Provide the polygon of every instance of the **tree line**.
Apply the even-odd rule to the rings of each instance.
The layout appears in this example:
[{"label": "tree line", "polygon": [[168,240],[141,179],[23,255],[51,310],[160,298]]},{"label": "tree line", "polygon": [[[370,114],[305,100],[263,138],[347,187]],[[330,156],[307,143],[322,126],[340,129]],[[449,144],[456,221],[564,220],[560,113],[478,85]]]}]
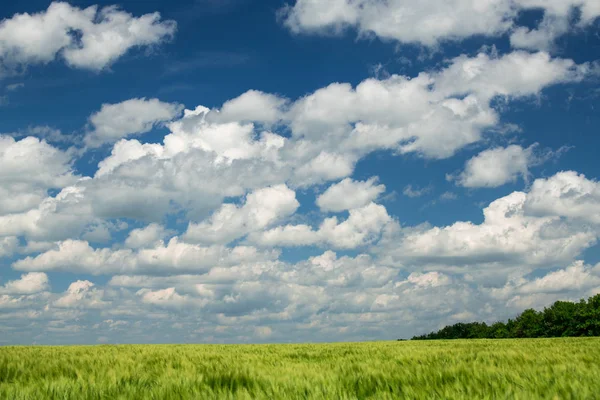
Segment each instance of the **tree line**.
[{"label": "tree line", "polygon": [[600,293],[587,300],[583,299],[576,303],[565,301],[558,301],[541,311],[530,309],[524,311],[514,319],[510,319],[506,322],[499,322],[489,325],[484,322],[458,323],[428,334],[413,337],[412,340],[455,339],[480,339],[519,338],[568,337],[595,336],[600,336]]}]

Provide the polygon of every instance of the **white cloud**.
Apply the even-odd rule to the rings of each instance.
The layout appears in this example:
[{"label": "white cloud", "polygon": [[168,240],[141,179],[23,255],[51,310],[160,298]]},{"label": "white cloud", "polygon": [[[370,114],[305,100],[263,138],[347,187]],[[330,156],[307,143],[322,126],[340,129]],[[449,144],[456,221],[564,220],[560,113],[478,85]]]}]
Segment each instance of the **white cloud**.
[{"label": "white cloud", "polygon": [[247,239],[252,243],[256,243],[263,246],[301,246],[321,244],[326,244],[338,248],[354,248],[368,244],[378,239],[385,226],[392,221],[384,206],[372,203],[363,207],[349,210],[349,216],[345,221],[339,222],[337,217],[326,218],[320,225],[317,231],[306,225],[289,225],[275,228],[262,232],[252,233]]},{"label": "white cloud", "polygon": [[[446,227],[422,227],[391,230],[381,243],[380,254],[391,258],[402,265],[423,265],[438,269],[445,268],[451,270],[465,271],[469,268],[472,274],[495,273],[506,277],[506,268],[517,268],[522,271],[530,271],[536,268],[569,263],[597,241],[598,231],[571,220],[563,220],[554,216],[529,216],[527,204],[531,193],[516,192],[494,201],[483,210],[485,220],[480,224],[460,221]],[[560,199],[555,196],[547,199],[549,203]]]},{"label": "white cloud", "polygon": [[396,287],[408,284],[413,284],[417,288],[431,287],[435,287],[447,285],[451,283],[451,280],[448,276],[438,272],[432,271],[434,272],[422,273],[412,273],[408,276],[406,280],[401,282],[396,283]]},{"label": "white cloud", "polygon": [[579,174],[573,171],[564,171],[546,179],[538,179],[533,183],[525,204],[527,212],[534,215],[545,216],[562,216],[596,224],[600,224],[600,182],[587,179],[583,174]]},{"label": "white cloud", "polygon": [[80,206],[89,208],[95,216],[103,218],[130,218],[157,223],[167,214],[186,210],[188,218],[199,220],[220,206],[225,198],[237,198],[257,189],[285,183],[292,187],[306,187],[349,177],[358,161],[373,151],[390,150],[399,153],[415,153],[430,158],[447,158],[460,149],[481,139],[484,132],[499,125],[499,114],[491,107],[492,97],[499,95],[514,98],[539,94],[542,89],[555,83],[581,80],[586,72],[586,66],[577,66],[570,60],[552,59],[545,53],[531,54],[518,51],[499,58],[482,54],[473,58],[461,57],[451,60],[447,68],[412,77],[392,76],[385,80],[367,79],[355,88],[347,84],[333,84],[290,103],[284,108],[273,108],[269,117],[257,115],[256,119],[277,120],[291,130],[291,137],[285,137],[268,131],[250,122],[222,122],[218,116],[227,114],[225,105],[221,110],[210,110],[202,106],[184,112],[184,117],[168,124],[171,133],[166,136],[162,144],[143,144],[137,140],[121,140],[114,145],[110,156],[100,162],[94,179],[77,184],[84,193]]},{"label": "white cloud", "polygon": [[141,297],[141,301],[148,304],[155,305],[163,307],[173,307],[178,308],[190,303],[188,296],[183,296],[177,293],[174,288],[162,289],[164,290],[152,291],[142,289],[136,293]]},{"label": "white cloud", "polygon": [[281,118],[286,100],[275,95],[254,90],[250,90],[234,99],[230,100],[224,103],[218,114],[212,114],[211,117],[216,120],[222,122],[250,122],[275,123]]},{"label": "white cloud", "polygon": [[385,185],[377,184],[379,178],[373,177],[366,181],[357,181],[347,178],[329,187],[325,192],[318,196],[316,203],[322,211],[339,212],[362,207],[376,200],[385,190]]},{"label": "white cloud", "polygon": [[469,160],[465,166],[465,170],[458,176],[457,183],[462,186],[471,188],[484,187],[497,187],[507,183],[514,182],[520,177],[527,182],[529,175],[529,166],[534,161],[533,154],[533,146],[525,149],[518,145],[512,145],[505,148],[497,148],[485,150]]},{"label": "white cloud", "polygon": [[23,274],[20,279],[7,282],[3,287],[0,287],[0,294],[19,295],[29,295],[41,292],[49,288],[49,281],[47,276],[45,273],[35,272]]},{"label": "white cloud", "polygon": [[548,293],[572,290],[578,290],[584,287],[592,287],[600,285],[600,277],[594,275],[590,272],[591,268],[584,265],[583,261],[579,261],[565,269],[552,272],[542,277],[522,285],[518,290],[521,293],[533,293],[544,292]]},{"label": "white cloud", "polygon": [[58,57],[63,58],[69,66],[99,71],[111,65],[120,57],[134,47],[156,45],[172,37],[175,33],[176,25],[175,21],[161,21],[159,12],[136,17],[113,6],[100,9],[96,6],[81,9],[64,2],[52,2],[46,11],[33,14],[18,14],[0,23],[0,72],[10,72],[15,69],[32,64],[45,64],[53,61]]},{"label": "white cloud", "polygon": [[4,257],[9,257],[15,252],[19,245],[19,239],[15,236],[8,236],[6,237],[0,237],[0,259]]},{"label": "white cloud", "polygon": [[125,246],[129,248],[136,249],[140,248],[153,247],[161,240],[168,235],[164,227],[156,223],[152,223],[143,228],[137,229],[132,230],[125,241]]},{"label": "white cloud", "polygon": [[452,64],[438,75],[436,86],[440,92],[447,95],[474,94],[481,99],[490,99],[496,96],[504,96],[510,98],[524,97],[538,95],[541,90],[551,84],[575,81],[579,81],[584,78],[589,71],[589,64],[577,65],[570,59],[553,58],[546,52],[531,53],[522,51],[514,51],[499,57],[493,57],[482,52],[475,57],[462,55],[452,60]]},{"label": "white cloud", "polygon": [[[441,2],[434,0],[407,1],[403,0],[339,0],[323,2],[314,0],[297,0],[293,6],[286,6],[279,12],[285,24],[293,33],[340,33],[350,27],[355,28],[361,37],[375,35],[383,39],[391,39],[406,43],[415,43],[433,47],[445,41],[458,41],[475,35],[498,36],[511,32],[515,27],[519,13],[525,10],[540,9],[544,11],[544,18],[537,30],[527,35],[520,27],[516,27],[516,33],[511,36],[511,43],[520,47],[535,48],[548,48],[550,43],[557,37],[569,31],[569,19],[572,8],[578,8],[581,12],[581,19],[576,23],[580,26],[590,25],[600,14],[600,7],[595,0],[498,0],[474,2],[469,0],[454,0]],[[549,25],[557,25],[561,28],[553,28]]]},{"label": "white cloud", "polygon": [[579,81],[589,72],[589,65],[577,65],[571,60],[553,59],[546,53],[513,52],[498,58],[482,53],[474,57],[460,56],[450,61],[445,69],[428,73],[424,72],[413,78],[393,75],[383,80],[367,79],[354,88],[347,84],[336,83],[316,91],[292,104],[288,116],[295,141],[290,144],[297,158],[311,152],[318,154],[328,148],[337,153],[345,153],[344,163],[320,160],[332,174],[327,177],[350,173],[355,162],[369,152],[381,149],[392,149],[402,153],[416,152],[429,158],[447,158],[463,147],[480,140],[483,132],[497,125],[500,117],[490,103],[497,95],[512,99],[538,95],[546,87],[555,83]]},{"label": "white cloud", "polygon": [[90,147],[97,147],[107,143],[113,143],[123,138],[133,135],[137,135],[149,132],[152,128],[161,123],[171,121],[181,113],[183,106],[176,104],[162,102],[157,99],[134,98],[117,104],[103,104],[100,110],[90,117],[90,122],[93,127],[92,132],[88,133],[85,138],[86,145]]},{"label": "white cloud", "polygon": [[104,292],[102,289],[96,289],[94,284],[89,281],[78,280],[78,281],[71,283],[66,292],[52,304],[59,308],[103,308],[109,305],[110,303],[103,300]]},{"label": "white cloud", "polygon": [[421,197],[429,193],[433,190],[433,186],[427,186],[422,188],[418,188],[414,187],[411,185],[407,185],[403,190],[403,194],[408,197],[412,198],[416,198]]},{"label": "white cloud", "polygon": [[531,29],[524,27],[516,28],[510,36],[510,42],[512,47],[533,50],[540,50],[549,51],[553,49],[555,40],[565,34],[569,32],[569,17],[565,15],[558,17],[547,13],[536,29]]},{"label": "white cloud", "polygon": [[457,0],[441,3],[434,0],[416,1],[408,1],[392,0],[387,2],[362,0],[355,1],[341,0],[322,2],[311,0],[298,0],[294,6],[285,10],[285,24],[294,32],[320,32],[328,30],[340,31],[347,27],[356,27],[361,35],[372,33],[384,39],[393,39],[405,42],[417,42],[431,47],[444,39],[462,38],[477,34],[496,35],[509,29],[511,25],[510,19],[515,12],[509,1],[497,0],[476,4],[467,0]]},{"label": "white cloud", "polygon": [[62,151],[35,137],[27,137],[17,141],[10,136],[0,135],[0,216],[12,213],[23,212],[38,206],[47,195],[47,190],[53,188],[60,189],[76,181],[76,177],[72,174],[71,157],[68,153]]},{"label": "white cloud", "polygon": [[531,279],[522,278],[510,280],[502,287],[490,289],[490,293],[493,298],[502,302],[507,307],[518,310],[526,308],[540,308],[545,307],[557,300],[578,301],[583,297],[591,296],[600,286],[600,268],[585,264],[581,261],[576,261],[567,267],[549,272],[537,278]]},{"label": "white cloud", "polygon": [[85,199],[85,185],[64,187],[55,197],[47,197],[35,208],[28,211],[0,216],[0,236],[24,236],[35,241],[46,241],[59,240],[80,235],[87,226],[100,221],[95,217],[92,207]]},{"label": "white cloud", "polygon": [[246,196],[245,203],[240,206],[232,204],[224,204],[206,221],[198,224],[190,223],[184,237],[187,241],[210,243],[228,243],[251,232],[261,230],[293,214],[299,208],[299,203],[296,199],[295,192],[283,184],[256,190]]},{"label": "white cloud", "polygon": [[181,242],[175,236],[166,244],[159,242],[154,248],[145,248],[134,251],[130,249],[113,250],[108,248],[93,249],[86,241],[69,240],[58,243],[58,248],[47,251],[35,257],[29,257],[13,262],[13,268],[24,271],[63,271],[84,272],[95,275],[115,273],[151,273],[160,274],[191,271],[203,273],[215,266],[225,266],[234,265],[238,263],[273,259],[278,257],[279,253],[274,251],[261,252],[252,247],[244,246],[229,248],[222,246],[204,247]]}]

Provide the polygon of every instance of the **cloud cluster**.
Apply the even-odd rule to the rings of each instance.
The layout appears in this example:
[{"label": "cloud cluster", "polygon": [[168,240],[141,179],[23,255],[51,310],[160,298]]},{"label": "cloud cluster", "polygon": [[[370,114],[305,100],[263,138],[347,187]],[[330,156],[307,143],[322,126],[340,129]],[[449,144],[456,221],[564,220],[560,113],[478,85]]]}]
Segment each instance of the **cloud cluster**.
[{"label": "cloud cluster", "polygon": [[[350,26],[365,34],[430,46],[475,35],[508,36],[516,50],[498,56],[495,51],[455,57],[412,76],[390,75],[353,84],[336,82],[294,99],[252,89],[214,108],[190,107],[153,98],[136,98],[101,106],[89,118],[81,143],[66,151],[61,132],[45,127],[32,129],[25,138],[0,134],[0,259],[23,276],[7,278],[0,286],[0,319],[10,342],[71,340],[192,341],[322,340],[326,338],[357,340],[405,337],[461,320],[506,318],[528,306],[539,307],[557,299],[575,299],[599,292],[600,268],[583,262],[584,253],[597,243],[600,233],[600,182],[571,170],[534,180],[531,168],[556,154],[514,144],[482,149],[450,178],[458,187],[441,195],[412,176],[402,193],[415,199],[429,192],[440,200],[455,200],[464,188],[496,188],[523,180],[527,188],[500,196],[485,206],[480,221],[411,225],[398,218],[411,212],[387,206],[382,196],[394,182],[380,182],[375,170],[353,174],[362,161],[381,151],[395,157],[413,155],[428,162],[450,158],[469,146],[493,143],[503,127],[502,109],[515,101],[541,97],[549,86],[582,82],[592,73],[593,66],[550,55],[554,39],[574,28],[589,25],[600,12],[595,2],[519,0],[465,1],[300,0],[282,12],[284,22],[293,32],[338,32]],[[0,76],[61,58],[71,67],[101,71],[132,48],[159,44],[175,34],[175,22],[163,21],[157,13],[136,17],[114,7],[81,9],[64,3],[53,3],[41,14],[20,14],[0,22]],[[534,30],[514,25],[521,10],[542,9],[543,21]],[[96,170],[85,176],[73,168],[85,152],[101,155]],[[66,290],[51,291],[51,279],[76,275]],[[157,127],[167,131],[162,141],[145,142],[144,135]],[[574,8],[581,14],[574,22],[568,19]]]},{"label": "cloud cluster", "polygon": [[550,268],[567,264],[581,256],[584,251],[596,244],[600,234],[599,220],[595,216],[599,201],[593,197],[599,183],[571,171],[565,171],[546,179],[536,179],[528,192],[515,192],[494,201],[483,210],[484,220],[479,225],[468,221],[459,221],[447,226],[437,227],[424,226],[407,228],[397,226],[386,231],[385,237],[374,250],[382,257],[397,265],[411,268],[444,270],[470,274],[473,279],[505,279],[513,273],[531,272],[539,268]]},{"label": "cloud cluster", "polygon": [[[600,7],[596,0],[502,0],[484,1],[456,0],[446,1],[441,3],[435,0],[335,0],[324,2],[313,0],[297,0],[294,5],[285,7],[280,10],[280,16],[287,27],[294,33],[340,33],[349,27],[356,28],[360,36],[375,35],[383,39],[394,40],[405,43],[415,43],[427,46],[435,46],[445,41],[457,41],[476,35],[491,36],[510,35],[510,42],[514,47],[541,50],[547,50],[551,48],[555,39],[574,29],[590,25],[600,16]],[[537,27],[533,29],[516,24],[521,11],[538,10],[543,11],[544,17]],[[574,10],[579,10],[580,16],[574,24],[571,19]]]},{"label": "cloud cluster", "polygon": [[97,147],[106,143],[113,143],[123,138],[133,135],[137,135],[145,133],[149,131],[158,123],[170,121],[179,115],[184,107],[177,104],[164,103],[156,99],[132,99],[116,104],[106,104],[102,105],[101,110],[93,114],[90,118],[90,123],[93,127],[92,131],[86,135],[85,140],[86,145],[90,147]]},{"label": "cloud cluster", "polygon": [[23,68],[28,65],[49,63],[60,57],[71,67],[99,71],[108,67],[132,48],[136,47],[156,45],[174,36],[177,24],[173,21],[162,21],[159,12],[136,17],[113,6],[100,9],[96,6],[81,9],[64,2],[52,2],[46,11],[33,14],[18,14],[0,23],[0,76]]}]

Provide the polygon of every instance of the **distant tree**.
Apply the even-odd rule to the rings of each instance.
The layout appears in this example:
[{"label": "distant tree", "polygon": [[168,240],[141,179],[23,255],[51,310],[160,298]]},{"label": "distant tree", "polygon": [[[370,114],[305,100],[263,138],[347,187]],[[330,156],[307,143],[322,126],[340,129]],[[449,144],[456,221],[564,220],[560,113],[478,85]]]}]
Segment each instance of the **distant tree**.
[{"label": "distant tree", "polygon": [[497,322],[493,324],[492,324],[489,329],[488,331],[489,333],[488,337],[491,338],[499,339],[504,338],[508,338],[510,337],[510,333],[505,323],[501,322]]},{"label": "distant tree", "polygon": [[544,336],[543,327],[543,314],[532,309],[527,309],[516,318],[512,336],[518,338],[532,338]]},{"label": "distant tree", "polygon": [[579,302],[575,320],[575,328],[578,336],[600,336],[600,294],[598,294],[593,297],[589,298],[587,302],[583,300]]},{"label": "distant tree", "polygon": [[489,326],[483,322],[459,323],[447,326],[436,332],[413,337],[412,340],[455,339],[502,338],[523,338],[581,336],[600,336],[600,293],[586,300],[582,300],[577,303],[558,301],[546,308],[541,312],[531,309],[525,310],[514,319],[509,319],[506,323],[497,322]]},{"label": "distant tree", "polygon": [[562,301],[557,301],[552,306],[544,309],[543,315],[544,327],[543,325],[544,336],[550,337],[571,336],[577,336],[577,326],[576,315],[580,306],[574,303]]}]

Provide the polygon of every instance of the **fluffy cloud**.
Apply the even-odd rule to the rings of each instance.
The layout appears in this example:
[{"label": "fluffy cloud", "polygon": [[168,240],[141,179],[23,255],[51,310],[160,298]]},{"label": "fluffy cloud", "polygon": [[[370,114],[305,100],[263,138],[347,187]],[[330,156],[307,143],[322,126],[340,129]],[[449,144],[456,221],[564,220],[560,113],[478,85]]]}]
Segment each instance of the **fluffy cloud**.
[{"label": "fluffy cloud", "polygon": [[47,276],[45,273],[33,272],[22,275],[20,279],[7,282],[3,287],[0,287],[0,294],[19,295],[29,295],[41,292],[49,288],[49,281]]},{"label": "fluffy cloud", "polygon": [[249,236],[249,241],[264,246],[300,246],[326,244],[338,248],[354,248],[368,244],[377,239],[386,225],[392,221],[384,206],[372,203],[363,207],[350,210],[348,218],[340,223],[337,217],[326,218],[320,225],[317,231],[306,225],[290,225],[278,227],[267,231],[254,233]]},{"label": "fluffy cloud", "polygon": [[[496,288],[474,285],[468,276],[432,271],[426,273],[416,272],[407,275],[365,254],[339,257],[331,250],[292,265],[280,261],[265,263],[244,263],[231,267],[214,267],[208,274],[194,275],[149,276],[114,276],[106,287],[100,287],[88,281],[75,281],[66,292],[44,297],[24,296],[0,296],[0,308],[9,309],[10,321],[7,326],[30,323],[31,319],[36,319],[36,330],[42,329],[45,342],[62,342],[73,329],[87,337],[106,336],[109,341],[122,341],[122,334],[114,331],[116,327],[127,327],[128,341],[150,341],[166,337],[176,340],[194,339],[211,342],[257,341],[269,332],[263,327],[271,327],[269,340],[288,339],[293,332],[297,340],[312,340],[327,334],[348,340],[364,338],[381,339],[393,334],[400,337],[426,332],[457,320],[495,320],[513,316],[525,306],[543,307],[558,299],[575,299],[593,292],[600,283],[600,268],[577,263],[533,279],[518,278]],[[75,329],[71,321],[83,321]],[[103,321],[93,325],[86,321]]]},{"label": "fluffy cloud", "polygon": [[5,237],[0,237],[0,258],[11,256],[17,248],[19,244],[18,238],[14,236],[9,236]]},{"label": "fluffy cloud", "polygon": [[[134,139],[118,141],[107,158],[101,161],[93,179],[80,180],[70,192],[77,192],[79,218],[72,221],[73,225],[90,224],[95,217],[108,219],[129,218],[158,223],[167,214],[185,211],[190,219],[200,220],[220,206],[225,198],[237,198],[255,190],[284,183],[291,187],[304,187],[345,178],[351,175],[357,162],[372,152],[385,149],[401,153],[414,153],[431,158],[447,158],[462,148],[482,139],[484,132],[499,125],[499,114],[491,105],[495,96],[504,96],[509,99],[536,95],[547,86],[561,82],[577,81],[585,77],[588,67],[575,65],[573,61],[551,58],[545,53],[516,52],[500,57],[481,54],[475,57],[459,57],[450,61],[447,67],[438,71],[424,72],[413,78],[395,75],[383,80],[367,79],[354,88],[347,84],[333,84],[292,102],[263,93],[251,92],[227,103],[219,110],[210,110],[202,106],[184,112],[184,117],[167,124],[170,132],[161,143],[143,143]],[[40,230],[37,221],[40,210],[26,217],[23,213],[11,215],[11,221],[18,220],[24,231]],[[248,122],[243,114],[248,112],[249,99],[260,99],[270,115],[259,113]],[[268,131],[261,122],[276,121],[290,128],[291,135],[287,137]],[[56,240],[65,239],[57,233],[66,231],[70,224],[54,228]],[[124,119],[134,121],[134,125],[146,126],[142,119],[130,115]],[[46,198],[44,203],[55,204],[58,199]],[[231,121],[235,117],[243,120]]]},{"label": "fluffy cloud", "polygon": [[153,223],[143,228],[137,229],[132,230],[129,234],[127,238],[124,243],[126,247],[134,249],[150,247],[154,246],[167,235],[167,231],[160,224]]},{"label": "fluffy cloud", "polygon": [[346,159],[355,162],[369,152],[380,149],[392,149],[402,153],[415,152],[430,158],[447,158],[466,145],[479,141],[484,131],[498,125],[499,115],[491,106],[491,101],[498,96],[514,99],[537,95],[546,87],[555,83],[579,81],[589,72],[589,65],[577,65],[571,60],[553,59],[546,53],[513,52],[501,57],[495,57],[482,53],[474,57],[460,56],[450,61],[447,67],[439,71],[420,74],[412,79],[394,75],[384,80],[370,79],[363,81],[354,89],[350,85],[337,83],[318,90],[291,105],[288,116],[294,137],[303,138],[294,144],[295,154],[303,155],[313,148],[330,149],[347,154]]},{"label": "fluffy cloud", "polygon": [[85,186],[68,186],[63,189],[54,197],[46,197],[36,208],[23,212],[4,215],[0,215],[0,236],[24,236],[35,241],[45,241],[60,240],[71,237],[77,237],[82,234],[85,228],[95,223],[100,223],[99,219],[94,216],[94,211],[85,196]]},{"label": "fluffy cloud", "polygon": [[190,223],[184,238],[188,241],[214,243],[227,243],[251,232],[261,230],[293,214],[299,206],[294,192],[284,184],[256,190],[248,194],[243,205],[225,204],[206,221],[199,224]]},{"label": "fluffy cloud", "polygon": [[490,291],[492,297],[505,303],[507,307],[516,309],[533,308],[541,308],[558,299],[564,300],[577,301],[583,296],[590,296],[600,292],[600,267],[587,265],[582,261],[577,261],[565,268],[552,271],[543,276],[533,279],[522,278],[511,280],[500,288],[495,288]]},{"label": "fluffy cloud", "polygon": [[274,95],[254,90],[250,90],[234,99],[225,102],[217,114],[210,115],[212,118],[221,122],[258,122],[270,124],[279,121],[282,115],[286,100]]},{"label": "fluffy cloud", "polygon": [[[70,155],[38,140],[4,141],[13,150],[0,156],[0,190],[36,192],[35,202],[20,201],[0,212],[0,255],[26,257],[12,262],[13,269],[29,272],[1,288],[0,307],[12,310],[0,315],[11,327],[29,326],[44,340],[63,340],[66,333],[78,332],[79,337],[115,340],[114,327],[127,327],[127,341],[151,341],[156,339],[222,341],[312,339],[326,337],[362,340],[416,334],[455,320],[501,318],[521,305],[546,303],[562,296],[582,296],[597,290],[598,268],[576,264],[535,279],[525,278],[532,270],[568,266],[598,240],[598,183],[570,171],[535,181],[528,192],[516,192],[492,202],[483,210],[483,223],[461,221],[444,226],[401,226],[377,200],[386,188],[374,178],[362,182],[351,178],[357,163],[373,152],[388,150],[396,156],[409,153],[429,159],[448,158],[501,126],[498,96],[507,101],[535,96],[551,85],[582,80],[591,67],[540,53],[518,51],[502,56],[483,54],[453,58],[439,69],[426,71],[412,77],[393,75],[383,79],[368,79],[355,86],[338,82],[294,100],[251,90],[213,110],[200,106],[177,117],[179,106],[139,98],[115,105],[107,105],[92,117],[88,145],[116,142],[93,176],[79,179],[70,171]],[[511,146],[483,152],[468,163],[460,181],[465,186],[494,186],[528,174],[530,149]],[[110,276],[109,285],[77,280],[63,293],[49,293],[46,273],[60,271]],[[297,193],[304,198],[319,184],[331,185],[315,199],[320,211],[342,213],[312,224],[314,214],[295,215],[299,208]],[[280,259],[278,247],[320,246],[324,253],[295,263]],[[164,121],[169,132],[161,143],[143,143],[142,139],[127,139]],[[125,240],[99,247],[97,242],[127,228],[120,218],[136,220]],[[350,12],[354,4],[332,1],[331,14]],[[332,249],[361,249],[368,253],[349,256],[335,253]],[[19,144],[28,155],[10,164]],[[20,188],[11,182],[33,180]],[[61,190],[55,195],[46,195],[49,188]],[[411,187],[405,192],[413,196],[418,190]],[[172,233],[164,227],[180,227]]]},{"label": "fluffy cloud", "polygon": [[297,0],[293,6],[288,6],[280,11],[284,24],[294,33],[319,33],[328,32],[339,33],[350,26],[356,28],[361,36],[375,35],[383,39],[391,39],[406,43],[416,43],[428,46],[434,46],[444,41],[464,39],[475,35],[498,36],[513,31],[519,12],[524,10],[539,9],[544,10],[545,16],[537,29],[530,31],[523,27],[517,27],[511,38],[511,43],[519,47],[536,48],[547,48],[552,41],[569,30],[569,17],[574,7],[581,11],[581,17],[577,23],[580,26],[588,25],[600,16],[600,7],[595,0],[496,0],[484,2],[475,2],[468,0],[454,0],[441,3],[434,0],[414,1],[393,0],[387,1],[373,0],[339,0],[324,2],[313,0]]},{"label": "fluffy cloud", "polygon": [[137,292],[138,295],[141,296],[141,301],[146,304],[155,305],[163,307],[173,307],[178,308],[190,303],[189,297],[178,294],[175,290],[175,288],[168,288],[163,290],[153,291],[143,289]]},{"label": "fluffy cloud", "polygon": [[102,105],[101,110],[94,114],[90,118],[90,122],[93,127],[92,132],[88,133],[85,138],[86,145],[90,147],[97,147],[105,143],[112,143],[128,136],[145,133],[151,130],[158,123],[170,121],[179,115],[183,108],[181,105],[161,102],[157,99],[142,99],[132,99],[116,104],[106,104]]},{"label": "fluffy cloud", "polygon": [[154,248],[145,248],[134,251],[130,249],[113,250],[107,248],[95,249],[84,241],[69,240],[58,243],[57,249],[49,250],[35,257],[29,257],[13,262],[13,268],[24,271],[63,271],[84,272],[95,275],[115,273],[150,273],[161,274],[186,271],[205,272],[216,266],[223,266],[234,265],[241,262],[268,260],[278,257],[278,253],[273,251],[261,252],[252,247],[242,246],[231,248],[220,246],[203,247],[181,242],[175,236],[166,244],[160,241]]},{"label": "fluffy cloud", "polygon": [[596,224],[600,224],[600,183],[594,180],[587,179],[584,175],[571,171],[564,171],[546,179],[539,179],[534,182],[528,195],[525,205],[527,211],[532,214],[543,216],[559,216],[576,219]]},{"label": "fluffy cloud", "polygon": [[339,212],[365,206],[378,198],[385,190],[385,186],[377,183],[377,178],[371,178],[366,181],[355,181],[350,178],[346,178],[340,182],[331,186],[317,198],[316,203],[322,211]]},{"label": "fluffy cloud", "polygon": [[520,177],[527,181],[529,174],[529,166],[533,160],[533,146],[525,149],[518,145],[512,145],[505,148],[496,148],[483,151],[476,156],[470,159],[466,164],[465,169],[458,178],[457,183],[465,187],[497,187],[510,182],[514,182]]},{"label": "fluffy cloud", "polygon": [[174,36],[176,23],[172,21],[161,21],[159,12],[136,17],[113,6],[100,9],[96,6],[81,9],[62,2],[52,2],[46,11],[34,14],[18,14],[0,23],[0,73],[9,72],[22,66],[51,62],[59,56],[71,67],[89,69],[99,71],[109,66],[132,48],[158,44]]},{"label": "fluffy cloud", "polygon": [[62,151],[35,137],[27,137],[17,141],[10,136],[0,135],[0,216],[8,214],[26,211],[37,206],[46,198],[48,189],[55,188],[60,189],[76,181],[72,171],[71,163],[72,157],[67,153]]},{"label": "fluffy cloud", "polygon": [[53,303],[54,306],[60,308],[103,308],[109,305],[109,302],[103,300],[104,292],[102,289],[96,289],[94,284],[92,282],[79,280],[70,284],[66,292]]},{"label": "fluffy cloud", "polygon": [[[464,271],[467,266],[474,272],[486,270],[504,274],[503,268],[518,268],[523,271],[569,263],[597,241],[598,230],[578,221],[584,210],[566,208],[561,194],[565,194],[567,201],[577,201],[579,195],[586,200],[584,207],[597,207],[592,197],[581,192],[583,187],[592,188],[595,183],[573,173],[559,173],[548,180],[541,179],[534,182],[529,193],[517,192],[496,200],[483,210],[484,220],[480,225],[469,222],[458,222],[445,227],[421,227],[390,230],[388,235],[381,244],[384,254],[405,265],[428,265],[432,268],[445,268]],[[579,186],[580,192],[555,184],[563,181],[571,177]],[[548,192],[548,183],[557,190]]]}]

